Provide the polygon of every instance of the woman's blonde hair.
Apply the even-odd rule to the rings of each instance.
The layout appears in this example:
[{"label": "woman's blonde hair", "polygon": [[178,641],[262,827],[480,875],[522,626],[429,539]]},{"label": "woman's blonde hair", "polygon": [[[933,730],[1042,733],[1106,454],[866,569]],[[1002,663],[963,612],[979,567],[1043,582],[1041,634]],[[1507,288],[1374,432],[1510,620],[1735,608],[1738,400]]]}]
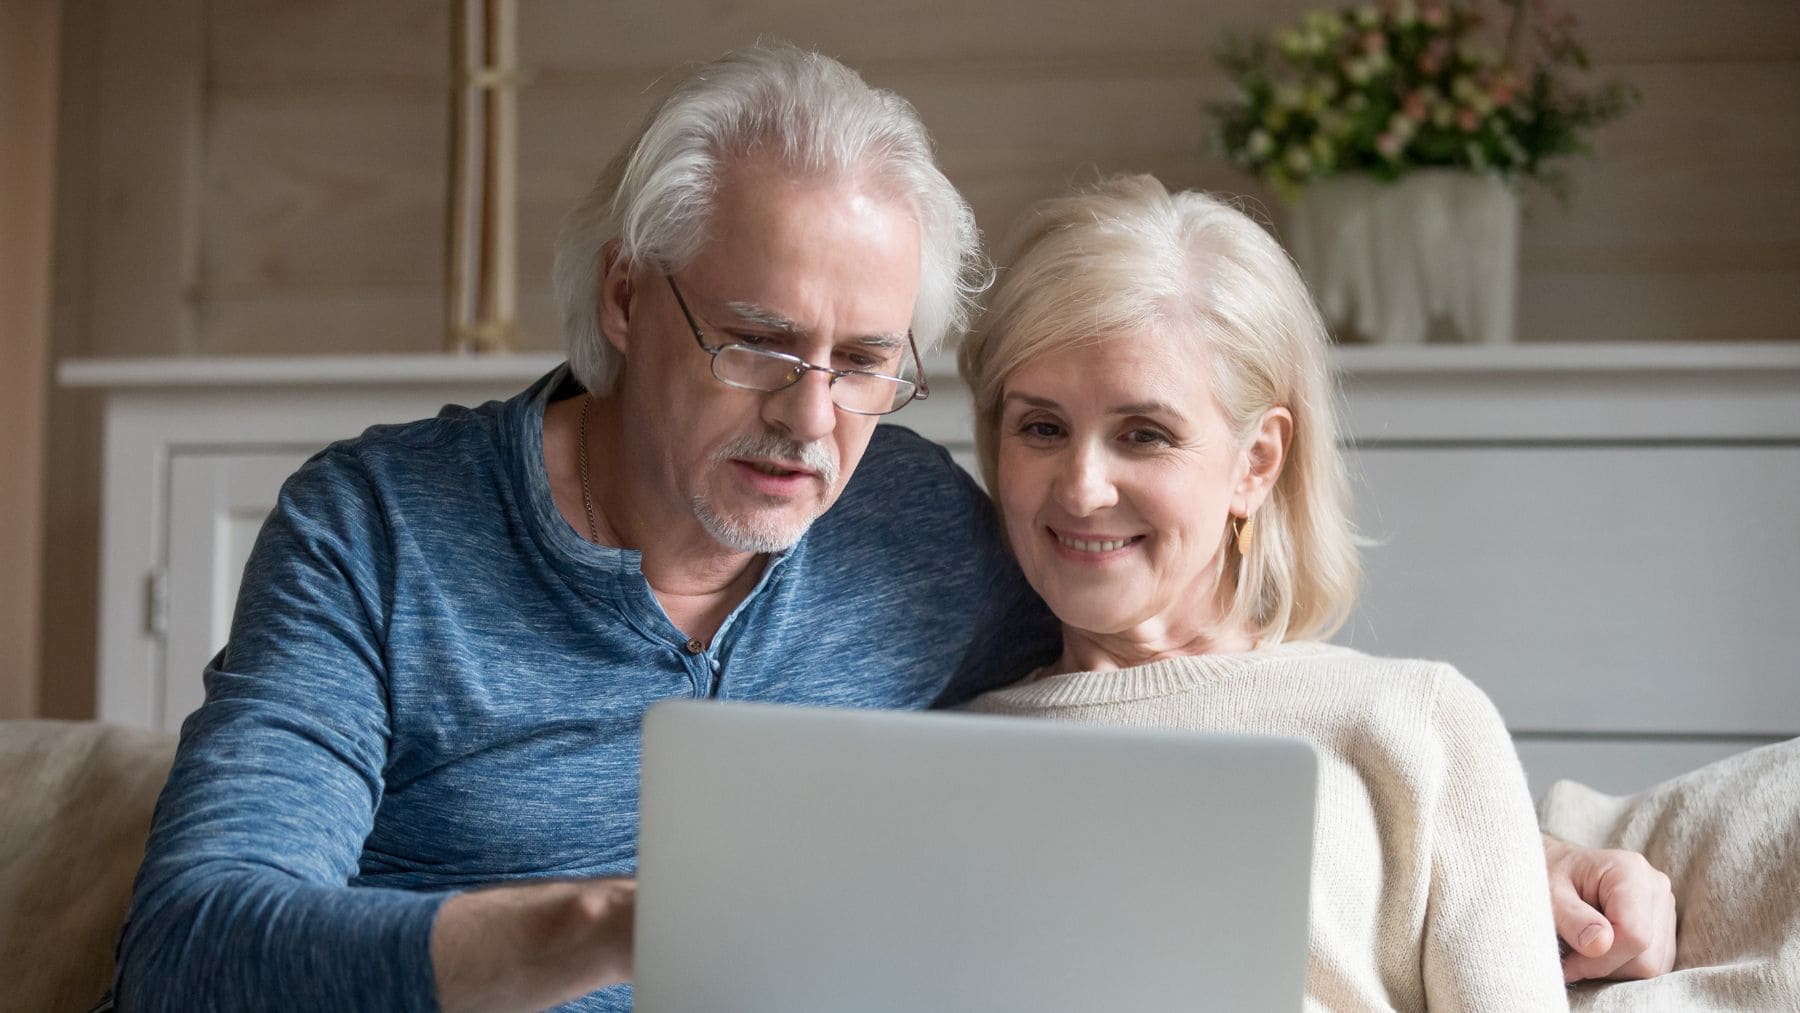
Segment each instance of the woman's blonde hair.
[{"label": "woman's blonde hair", "polygon": [[1327,331],[1295,266],[1271,235],[1239,209],[1205,192],[1170,193],[1153,176],[1119,176],[1036,205],[1012,239],[1002,272],[977,323],[960,348],[960,370],[973,395],[977,449],[988,488],[996,493],[999,428],[1004,385],[1016,369],[1048,353],[1125,334],[1156,333],[1206,356],[1216,398],[1236,436],[1247,443],[1269,408],[1285,405],[1294,419],[1285,465],[1267,501],[1257,513],[1249,552],[1240,558],[1234,543],[1221,532],[1235,578],[1227,605],[1227,622],[1246,626],[1262,643],[1326,637],[1343,625],[1361,579],[1345,465],[1338,446],[1335,387],[1327,360]]}]

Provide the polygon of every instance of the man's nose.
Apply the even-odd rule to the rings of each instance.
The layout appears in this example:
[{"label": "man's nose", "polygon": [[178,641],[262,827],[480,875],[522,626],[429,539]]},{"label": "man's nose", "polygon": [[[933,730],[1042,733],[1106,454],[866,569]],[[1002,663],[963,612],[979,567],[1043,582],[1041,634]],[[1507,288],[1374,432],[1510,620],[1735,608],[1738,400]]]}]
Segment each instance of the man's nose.
[{"label": "man's nose", "polygon": [[837,414],[830,389],[831,375],[818,370],[810,370],[790,386],[766,395],[763,415],[764,419],[799,443],[808,443],[822,439],[833,431],[837,422]]}]

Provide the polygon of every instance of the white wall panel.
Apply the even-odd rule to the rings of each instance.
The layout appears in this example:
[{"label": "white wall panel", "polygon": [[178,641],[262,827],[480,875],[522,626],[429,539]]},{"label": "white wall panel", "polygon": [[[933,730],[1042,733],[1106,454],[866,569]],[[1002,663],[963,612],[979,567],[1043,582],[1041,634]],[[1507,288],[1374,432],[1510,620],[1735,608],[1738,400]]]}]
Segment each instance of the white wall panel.
[{"label": "white wall panel", "polygon": [[1759,446],[1365,446],[1351,456],[1361,491],[1360,525],[1380,543],[1366,551],[1369,587],[1344,639],[1375,652],[1449,659],[1485,688],[1515,730],[1708,733],[1737,732],[1800,733],[1800,503],[1800,444]]}]

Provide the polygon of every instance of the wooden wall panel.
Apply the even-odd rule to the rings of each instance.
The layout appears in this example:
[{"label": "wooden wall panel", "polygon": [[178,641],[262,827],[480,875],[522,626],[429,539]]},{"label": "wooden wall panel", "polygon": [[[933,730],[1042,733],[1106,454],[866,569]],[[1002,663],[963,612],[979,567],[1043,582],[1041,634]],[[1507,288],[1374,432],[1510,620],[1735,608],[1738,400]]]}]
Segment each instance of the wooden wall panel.
[{"label": "wooden wall panel", "polygon": [[1521,278],[1517,327],[1522,340],[1533,342],[1632,342],[1793,340],[1800,301],[1795,292],[1800,282],[1794,269],[1763,271],[1736,271],[1700,275],[1678,270],[1667,272],[1527,272]]},{"label": "wooden wall panel", "polygon": [[[318,346],[303,334],[309,314],[332,323],[335,347],[420,348],[441,342],[442,313],[422,310],[441,294],[449,23],[437,0],[185,3],[175,13],[201,30],[157,29],[165,79],[144,88],[106,88],[107,102],[135,93],[178,112],[185,94],[204,97],[202,161],[188,192],[197,278],[182,278],[183,253],[155,259],[149,242],[102,244],[100,275],[123,294],[96,299],[100,350],[304,351]],[[989,239],[999,239],[1030,200],[1099,171],[1152,171],[1176,185],[1244,191],[1282,218],[1269,196],[1211,154],[1203,104],[1230,91],[1209,57],[1228,32],[1261,31],[1312,6],[1300,0],[1215,4],[1203,13],[1159,0],[1125,0],[1102,10],[1085,5],[984,4],[950,12],[921,0],[869,8],[787,0],[723,7],[706,3],[595,4],[581,0],[525,0],[520,41],[529,84],[521,100],[520,297],[528,346],[555,347],[547,280],[550,241],[559,218],[650,104],[671,66],[703,59],[759,34],[791,37],[839,55],[913,101],[934,131],[947,172],[967,192]],[[1708,319],[1738,338],[1785,338],[1800,302],[1777,282],[1800,271],[1800,93],[1800,8],[1783,0],[1732,0],[1700,10],[1675,0],[1623,5],[1587,0],[1574,5],[1601,73],[1621,72],[1644,89],[1645,106],[1601,135],[1597,158],[1572,163],[1573,202],[1536,198],[1524,237],[1523,340],[1710,339],[1687,325]],[[107,223],[110,232],[180,238],[179,202],[137,201],[131,181],[107,181],[125,190],[111,206],[158,220]],[[126,164],[144,137],[114,129],[102,137],[102,165]],[[189,133],[172,132],[157,180],[180,178]],[[108,38],[119,47],[134,25],[124,3],[111,5]],[[1620,310],[1641,313],[1656,305],[1657,327],[1619,327]],[[140,56],[104,73],[144,73],[149,61]],[[125,262],[164,265],[117,282]],[[200,69],[183,56],[194,37],[204,44]]]},{"label": "wooden wall panel", "polygon": [[359,93],[407,90],[440,91],[449,86],[451,5],[440,0],[307,0],[235,0],[211,5],[208,23],[207,65],[211,88],[224,93],[248,91],[279,93],[296,88],[337,90]]},{"label": "wooden wall panel", "polygon": [[1272,22],[1278,10],[1297,12],[1310,6],[1300,2],[1211,4],[1204,10],[1163,0],[1121,0],[1101,6],[1075,3],[988,3],[949,7],[931,0],[899,0],[878,5],[834,4],[810,0],[761,0],[757,3],[724,5],[696,2],[601,6],[578,0],[528,0],[521,4],[521,42],[541,77],[553,80],[606,78],[643,87],[677,64],[703,61],[758,37],[780,38],[816,48],[874,76],[922,68],[965,79],[1003,79],[1032,67],[1064,69],[1084,63],[1107,74],[1123,68],[1174,67],[1181,71],[1203,64],[1226,30],[1252,29]]},{"label": "wooden wall panel", "polygon": [[281,290],[356,289],[386,292],[442,289],[448,110],[446,97],[383,93],[352,103],[310,91],[274,97],[221,96],[213,101],[209,118],[202,298],[240,298]]},{"label": "wooden wall panel", "polygon": [[201,144],[205,128],[202,88],[206,5],[199,0],[171,0],[162,4],[107,3],[97,28],[100,59],[93,65],[99,75],[96,147],[97,172],[91,205],[71,210],[91,214],[91,338],[98,349],[117,354],[168,354],[192,351],[191,300],[199,250]]},{"label": "wooden wall panel", "polygon": [[364,290],[344,289],[270,290],[260,297],[210,299],[200,307],[196,327],[208,355],[258,355],[274,349],[289,354],[360,354],[441,351],[444,347],[444,299],[438,291],[410,294],[373,288]]},{"label": "wooden wall panel", "polygon": [[[66,3],[55,341],[56,355],[422,351],[443,346],[442,286],[450,25],[442,0],[237,0]],[[950,7],[927,0],[853,6],[816,0],[616,2],[520,0],[521,53],[527,77],[520,118],[519,304],[526,348],[560,346],[549,290],[550,241],[560,219],[648,107],[674,65],[702,61],[761,35],[786,37],[836,55],[917,104],[990,240],[1000,238],[1028,202],[1096,171],[1152,171],[1173,184],[1246,193],[1280,223],[1280,205],[1208,151],[1204,103],[1229,92],[1210,56],[1228,34],[1261,32],[1318,4],[1312,0],[1236,0],[1197,6],[1138,0],[1101,5],[1014,0]],[[1574,162],[1571,204],[1534,196],[1524,236],[1520,329],[1524,341],[1794,340],[1800,309],[1800,5],[1793,0],[1573,0],[1599,73],[1636,81],[1645,105],[1600,135],[1596,158]],[[52,475],[44,659],[72,685],[91,687],[94,488]],[[51,457],[84,476],[99,468],[91,405],[59,391],[52,400]],[[78,717],[87,697],[45,685],[48,711]]]},{"label": "wooden wall panel", "polygon": [[[1211,152],[1204,102],[1230,94],[1209,55],[1229,32],[1261,31],[1312,6],[1299,0],[1218,4],[1201,13],[1159,0],[1127,0],[1114,6],[990,4],[949,12],[920,0],[869,8],[786,0],[723,7],[706,3],[595,4],[579,0],[528,0],[521,4],[521,52],[528,83],[521,99],[519,295],[526,346],[552,348],[558,343],[547,278],[555,226],[664,87],[671,67],[701,60],[758,35],[787,36],[846,58],[874,83],[907,95],[933,129],[947,173],[968,195],[989,240],[999,240],[1032,199],[1099,172],[1150,171],[1172,183],[1247,193],[1280,224],[1282,207]],[[424,309],[441,292],[449,26],[441,4],[426,0],[377,5],[328,0],[301,5],[255,0],[207,8],[204,230],[192,347],[218,352],[311,350],[305,320],[331,321],[333,347],[419,348],[441,342],[442,314]],[[1770,199],[1800,185],[1800,16],[1789,2],[1733,0],[1700,13],[1675,0],[1621,7],[1591,0],[1575,5],[1601,74],[1622,73],[1644,89],[1645,106],[1600,136],[1597,157],[1571,164],[1575,195],[1567,207],[1539,194],[1524,232],[1522,340],[1783,338],[1800,302],[1774,281],[1800,271],[1800,201]],[[1645,317],[1656,306],[1654,326],[1623,326],[1621,313]]]},{"label": "wooden wall panel", "polygon": [[1800,5],[1788,0],[1709,0],[1705,4],[1680,0],[1579,0],[1564,5],[1578,17],[1578,35],[1595,61],[1606,66],[1662,62],[1732,62],[1800,59]]},{"label": "wooden wall panel", "polygon": [[1655,64],[1631,68],[1628,76],[1642,90],[1642,106],[1600,134],[1595,158],[1570,161],[1571,198],[1566,207],[1538,193],[1525,237],[1525,269],[1565,270],[1579,266],[1616,271],[1708,271],[1800,265],[1800,60],[1772,62]]},{"label": "wooden wall panel", "polygon": [[53,0],[29,0],[0,6],[0,178],[6,181],[0,189],[0,423],[7,435],[0,447],[0,582],[0,719],[33,718],[39,711],[40,578],[43,564],[45,431],[49,357],[50,261],[56,130],[58,9]]}]

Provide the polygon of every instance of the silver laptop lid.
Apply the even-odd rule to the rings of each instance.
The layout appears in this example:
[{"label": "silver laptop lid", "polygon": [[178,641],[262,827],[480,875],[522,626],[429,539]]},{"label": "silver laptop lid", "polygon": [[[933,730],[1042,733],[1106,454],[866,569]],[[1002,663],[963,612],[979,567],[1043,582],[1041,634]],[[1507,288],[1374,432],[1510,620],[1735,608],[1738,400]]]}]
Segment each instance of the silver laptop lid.
[{"label": "silver laptop lid", "polygon": [[1310,747],[1296,740],[1081,725],[980,715],[833,710],[679,700],[654,706],[644,725],[636,950],[636,1008],[649,1013],[684,1011],[917,1011],[1276,1010],[1302,1007],[1316,762]]}]

